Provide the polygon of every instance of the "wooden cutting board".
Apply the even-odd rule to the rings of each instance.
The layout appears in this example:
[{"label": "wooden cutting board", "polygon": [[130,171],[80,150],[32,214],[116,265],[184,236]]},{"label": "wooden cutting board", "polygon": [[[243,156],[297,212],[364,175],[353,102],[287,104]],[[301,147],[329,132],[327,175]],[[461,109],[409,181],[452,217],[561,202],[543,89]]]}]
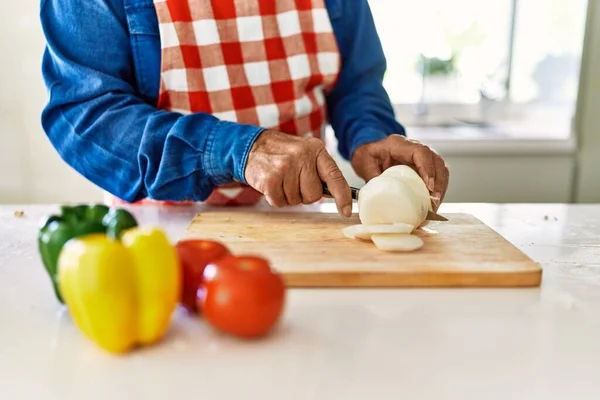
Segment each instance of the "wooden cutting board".
[{"label": "wooden cutting board", "polygon": [[187,228],[184,238],[200,238],[217,240],[225,243],[237,254],[257,254],[270,259],[274,267],[282,273],[289,287],[503,287],[536,286],[540,284],[542,272],[540,266],[489,227],[471,215],[465,214],[445,214],[449,222],[432,223],[428,228],[432,231],[419,234],[424,240],[423,249],[409,253],[389,253],[378,251],[371,242],[362,242],[345,238],[340,230],[346,226],[359,223],[357,215],[349,221],[341,219],[337,214],[311,213],[283,213],[245,212],[228,210],[199,213]]}]

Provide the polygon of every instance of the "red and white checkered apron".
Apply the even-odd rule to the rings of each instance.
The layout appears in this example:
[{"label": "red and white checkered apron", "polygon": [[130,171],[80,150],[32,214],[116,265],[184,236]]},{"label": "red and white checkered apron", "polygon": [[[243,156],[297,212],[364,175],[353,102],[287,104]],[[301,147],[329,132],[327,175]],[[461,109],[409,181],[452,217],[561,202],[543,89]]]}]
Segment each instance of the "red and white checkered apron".
[{"label": "red and white checkered apron", "polygon": [[[259,126],[295,135],[321,137],[326,121],[325,95],[334,85],[340,70],[340,54],[329,17],[323,0],[154,0],[159,22],[162,49],[161,86],[158,103],[159,108],[185,114],[207,112],[222,120]],[[223,205],[248,205],[257,203],[263,196],[250,187],[234,183],[215,189],[205,203]],[[182,204],[169,202],[159,202],[163,204]]]}]

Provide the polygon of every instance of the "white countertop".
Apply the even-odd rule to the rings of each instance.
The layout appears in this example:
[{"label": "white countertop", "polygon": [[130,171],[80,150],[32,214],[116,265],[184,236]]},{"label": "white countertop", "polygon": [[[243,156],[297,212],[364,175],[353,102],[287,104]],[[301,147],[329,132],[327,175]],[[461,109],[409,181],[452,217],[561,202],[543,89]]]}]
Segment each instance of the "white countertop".
[{"label": "white countertop", "polygon": [[[600,205],[449,205],[443,205],[442,212],[468,211],[483,220],[544,267],[541,288],[519,289],[291,290],[282,326],[269,338],[254,342],[244,342],[217,334],[205,324],[179,312],[164,343],[121,357],[107,355],[79,334],[66,313],[57,304],[35,246],[37,224],[42,215],[56,210],[48,206],[0,206],[0,399],[164,399],[168,398],[292,400],[417,399],[600,399]],[[141,223],[161,223],[175,240],[200,208],[144,208],[136,209]],[[14,217],[14,210],[25,210],[24,218]],[[321,207],[325,211],[334,211],[329,204]]]}]

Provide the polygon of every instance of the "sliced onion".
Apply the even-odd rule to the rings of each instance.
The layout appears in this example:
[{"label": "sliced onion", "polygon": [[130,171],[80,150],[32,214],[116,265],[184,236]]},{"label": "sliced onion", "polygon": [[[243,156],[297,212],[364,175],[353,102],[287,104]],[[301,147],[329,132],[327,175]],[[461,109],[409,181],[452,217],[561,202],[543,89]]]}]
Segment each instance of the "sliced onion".
[{"label": "sliced onion", "polygon": [[371,236],[375,234],[405,234],[410,233],[414,230],[414,226],[403,223],[397,223],[399,224],[373,225],[355,225],[347,227],[342,230],[344,235],[349,238],[352,239],[371,240]]},{"label": "sliced onion", "polygon": [[409,234],[374,234],[371,238],[376,247],[380,250],[390,252],[408,252],[420,249],[423,245],[422,239],[417,236]]},{"label": "sliced onion", "polygon": [[[418,173],[408,166],[395,166],[387,169],[384,173],[368,182],[360,191],[358,203],[360,220],[363,225],[349,227],[344,230],[344,234],[348,237],[366,240],[372,240],[377,248],[384,251],[413,251],[423,247],[423,241],[418,237],[410,234],[417,227],[421,227],[427,224],[426,218],[428,212],[433,210],[432,199],[425,183]],[[396,231],[395,227],[401,227],[402,232]]]},{"label": "sliced onion", "polygon": [[362,223],[367,225],[378,224],[385,224],[404,223],[417,227],[426,219],[427,210],[422,206],[422,200],[409,185],[408,180],[401,180],[389,177],[380,176],[371,180],[360,190],[358,203],[359,207],[359,216]]}]

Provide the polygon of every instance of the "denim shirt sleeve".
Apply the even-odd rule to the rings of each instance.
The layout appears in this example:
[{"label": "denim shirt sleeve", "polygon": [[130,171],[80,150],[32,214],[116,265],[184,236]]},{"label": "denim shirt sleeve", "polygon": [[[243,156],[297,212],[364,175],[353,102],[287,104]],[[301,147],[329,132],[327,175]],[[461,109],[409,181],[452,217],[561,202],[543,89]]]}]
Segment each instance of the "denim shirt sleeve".
[{"label": "denim shirt sleeve", "polygon": [[386,70],[386,60],[367,0],[327,0],[328,8],[342,57],[342,69],[337,83],[334,89],[327,97],[329,121],[338,139],[340,155],[349,160],[358,146],[383,139],[392,134],[406,135],[404,127],[397,122],[389,97],[382,84],[383,76]]},{"label": "denim shirt sleeve", "polygon": [[257,127],[221,121],[209,114],[201,113],[186,115],[160,110],[137,95],[125,12],[122,0],[42,0],[40,16],[47,44],[43,60],[42,73],[50,96],[42,115],[42,125],[50,141],[66,163],[101,188],[126,201],[134,201],[147,197],[159,200],[205,200],[216,185],[236,180],[245,183],[244,170],[250,148],[263,129]]}]

